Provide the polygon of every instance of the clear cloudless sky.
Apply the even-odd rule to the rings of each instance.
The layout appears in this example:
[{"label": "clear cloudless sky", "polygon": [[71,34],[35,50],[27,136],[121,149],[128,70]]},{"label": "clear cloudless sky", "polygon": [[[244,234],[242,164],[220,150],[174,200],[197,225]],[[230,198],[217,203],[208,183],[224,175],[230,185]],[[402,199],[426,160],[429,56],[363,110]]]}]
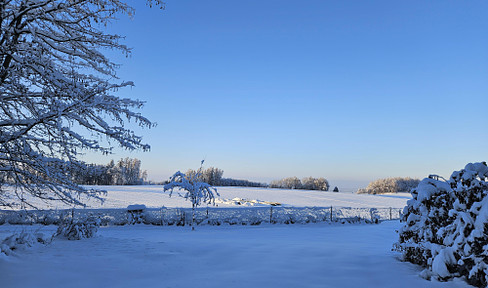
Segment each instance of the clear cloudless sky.
[{"label": "clear cloudless sky", "polygon": [[423,178],[432,173],[448,177],[452,171],[462,169],[467,162],[488,161],[488,1],[309,1],[265,0],[228,1],[166,0],[166,10],[146,7],[145,1],[129,1],[137,10],[132,20],[123,15],[106,30],[126,36],[124,43],[134,50],[129,59],[109,50],[110,57],[122,65],[118,73],[121,79],[135,81],[135,87],[118,91],[120,96],[140,99],[148,102],[141,112],[159,125],[155,129],[137,130],[152,147],[149,153],[116,150],[108,157],[88,154],[83,158],[88,162],[105,163],[125,157],[138,157],[148,171],[150,180],[162,181],[177,171],[198,168],[201,160],[206,159],[205,166],[223,168],[225,177],[265,181],[291,176],[326,177],[332,183],[348,180],[366,184],[377,178],[403,176]]}]

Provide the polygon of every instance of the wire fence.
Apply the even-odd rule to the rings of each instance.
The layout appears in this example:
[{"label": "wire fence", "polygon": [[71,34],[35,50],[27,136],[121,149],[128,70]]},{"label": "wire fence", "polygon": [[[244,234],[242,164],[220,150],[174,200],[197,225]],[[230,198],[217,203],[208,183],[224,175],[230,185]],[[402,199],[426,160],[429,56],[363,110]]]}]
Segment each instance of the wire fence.
[{"label": "wire fence", "polygon": [[[217,208],[213,207],[203,208],[197,208],[195,212],[195,224],[200,225],[259,225],[264,223],[279,224],[292,224],[297,223],[301,224],[327,222],[356,223],[360,222],[375,223],[386,220],[396,220],[401,218],[403,209],[393,208],[361,208],[339,207],[281,207],[271,206],[269,207],[229,208]],[[16,211],[0,210],[0,225],[8,223],[14,225],[18,224],[27,225],[33,224],[56,225],[67,219],[82,221],[90,217],[99,218],[102,226],[115,225],[128,225],[138,223],[167,226],[176,225],[181,226],[190,225],[192,218],[192,208],[170,208],[162,207],[160,208],[146,208],[138,210],[120,209],[77,209],[55,210],[26,210]]]}]

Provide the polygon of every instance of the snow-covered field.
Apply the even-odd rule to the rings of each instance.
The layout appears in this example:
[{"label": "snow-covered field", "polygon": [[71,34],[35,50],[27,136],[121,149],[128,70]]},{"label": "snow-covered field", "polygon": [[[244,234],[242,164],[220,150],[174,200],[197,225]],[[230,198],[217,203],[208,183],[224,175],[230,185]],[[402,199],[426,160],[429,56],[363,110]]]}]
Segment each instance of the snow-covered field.
[{"label": "snow-covered field", "polygon": [[[96,238],[73,241],[58,239],[46,246],[39,246],[20,252],[14,257],[0,257],[0,287],[84,287],[281,287],[394,287],[398,288],[405,287],[471,287],[459,279],[445,283],[428,281],[419,277],[420,268],[412,264],[398,261],[396,253],[390,250],[397,236],[395,232],[401,224],[397,221],[388,221],[377,225],[335,224],[234,226],[203,226],[192,232],[188,227],[163,227],[144,225],[113,227],[101,227]],[[21,230],[20,226],[2,225],[0,229],[0,239],[13,232]],[[53,227],[44,227],[43,230],[53,230]]]},{"label": "snow-covered field", "polygon": [[[303,207],[327,207],[331,206],[346,207],[402,208],[406,205],[406,201],[412,197],[406,193],[380,196],[374,195],[361,195],[350,193],[339,193],[318,191],[300,190],[275,189],[257,188],[231,187],[216,187],[220,195],[215,203],[220,207],[236,207],[237,205],[232,199],[237,198],[251,200],[258,200],[266,202],[276,202],[286,206]],[[125,207],[129,204],[139,203],[144,204],[149,207],[191,207],[190,203],[181,198],[176,195],[169,197],[163,190],[162,186],[104,186],[100,188],[108,190],[107,199],[103,206],[108,208],[115,207]],[[243,203],[241,200],[241,206],[255,205],[251,203]]]},{"label": "snow-covered field", "polygon": [[[377,224],[342,224],[334,223],[275,225],[264,223],[258,226],[198,226],[195,232],[188,227],[139,225],[101,227],[95,238],[73,241],[57,238],[46,246],[40,245],[16,252],[13,256],[0,255],[0,287],[210,287],[447,287],[471,287],[459,279],[445,283],[427,281],[418,276],[421,269],[417,266],[399,261],[397,253],[390,251],[398,236],[395,231],[401,224],[397,221],[388,221]],[[220,196],[216,202],[220,208],[230,207],[266,206],[268,202],[276,202],[289,207],[309,207],[402,208],[410,198],[410,194],[372,195],[296,190],[224,187],[219,187]],[[149,207],[190,207],[189,203],[175,195],[171,198],[162,191],[162,186],[107,186],[102,188],[108,190],[104,204],[91,202],[91,208],[122,208],[132,204],[144,204]],[[51,233],[55,232],[56,226],[40,226],[0,225],[0,239],[20,231]]]},{"label": "snow-covered field", "polygon": [[[319,191],[276,189],[233,187],[216,187],[221,197],[217,197],[216,203],[218,207],[239,207],[267,205],[263,202],[281,203],[283,206],[304,207],[331,207],[378,208],[402,208],[406,205],[406,201],[412,197],[409,193],[401,193],[385,195],[370,195],[338,192],[340,193]],[[169,207],[191,207],[191,204],[187,201],[175,194],[171,198],[167,193],[163,193],[163,187],[158,185],[150,185],[146,186],[94,186],[94,188],[107,190],[106,201],[102,204],[95,201],[88,201],[90,208],[124,208],[132,204],[143,204],[149,207],[157,208],[162,206]],[[41,203],[34,199],[32,201],[36,203],[39,207],[51,209],[58,209],[69,208],[71,207],[59,204],[52,205]],[[240,201],[235,198],[242,199],[246,201]]]}]

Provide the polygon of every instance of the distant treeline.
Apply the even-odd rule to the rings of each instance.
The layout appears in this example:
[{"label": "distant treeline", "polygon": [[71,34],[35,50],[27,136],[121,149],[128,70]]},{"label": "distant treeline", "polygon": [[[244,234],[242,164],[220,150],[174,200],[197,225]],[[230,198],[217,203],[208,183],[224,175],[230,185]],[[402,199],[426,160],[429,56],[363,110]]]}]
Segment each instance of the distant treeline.
[{"label": "distant treeline", "polygon": [[[241,180],[229,178],[223,178],[224,170],[215,167],[212,167],[205,169],[200,170],[200,176],[197,180],[205,182],[213,186],[229,186],[252,187],[267,187],[272,188],[293,189],[316,190],[329,191],[329,182],[324,178],[320,178],[306,177],[301,180],[296,177],[290,177],[280,180],[272,181],[269,185],[265,183],[254,182],[246,180]],[[193,176],[198,172],[194,170],[190,169],[186,173],[186,175]]]},{"label": "distant treeline", "polygon": [[[205,182],[213,186],[229,186],[252,187],[267,187],[267,183],[251,182],[253,181],[235,179],[229,178],[223,178],[224,170],[213,167],[205,169],[200,170],[200,176],[197,180]],[[198,172],[194,170],[190,169],[185,174],[189,176],[193,176]]]},{"label": "distant treeline", "polygon": [[290,177],[279,180],[276,180],[271,182],[269,186],[271,188],[295,189],[314,190],[329,191],[329,185],[328,180],[324,178],[320,178],[306,177],[301,180],[296,177]]},{"label": "distant treeline", "polygon": [[120,159],[116,164],[112,159],[107,165],[95,164],[88,164],[86,169],[72,170],[71,174],[75,183],[83,185],[139,185],[146,184],[147,172],[141,170],[141,161],[138,159],[124,158],[126,159]]},{"label": "distant treeline", "polygon": [[419,179],[396,177],[394,178],[390,178],[380,179],[370,182],[366,188],[362,188],[357,191],[358,194],[380,194],[389,193],[406,192],[410,192],[411,188],[416,188],[420,182]]},{"label": "distant treeline", "polygon": [[[168,181],[158,183],[147,181],[147,172],[141,170],[141,161],[138,159],[125,158],[119,160],[116,164],[112,159],[107,165],[97,164],[88,164],[86,169],[79,169],[71,171],[71,174],[75,183],[83,185],[132,185],[155,184],[166,184]],[[198,180],[205,182],[213,186],[228,186],[251,187],[264,187],[288,189],[320,190],[325,191],[329,191],[329,182],[324,178],[320,178],[306,177],[301,180],[296,177],[289,177],[281,180],[273,181],[269,184],[238,179],[226,178],[223,177],[224,171],[218,168],[211,167],[199,171],[200,175]],[[198,172],[191,169],[186,171],[186,175],[193,176]]]}]

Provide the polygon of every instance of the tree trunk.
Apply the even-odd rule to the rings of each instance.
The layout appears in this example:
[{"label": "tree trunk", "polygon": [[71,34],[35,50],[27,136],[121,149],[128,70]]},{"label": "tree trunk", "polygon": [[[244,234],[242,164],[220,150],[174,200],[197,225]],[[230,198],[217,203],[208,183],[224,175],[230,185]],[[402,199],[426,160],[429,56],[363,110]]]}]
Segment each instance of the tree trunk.
[{"label": "tree trunk", "polygon": [[192,218],[191,223],[192,231],[196,230],[195,229],[194,225],[195,223],[195,210],[196,206],[193,202],[192,205]]}]

